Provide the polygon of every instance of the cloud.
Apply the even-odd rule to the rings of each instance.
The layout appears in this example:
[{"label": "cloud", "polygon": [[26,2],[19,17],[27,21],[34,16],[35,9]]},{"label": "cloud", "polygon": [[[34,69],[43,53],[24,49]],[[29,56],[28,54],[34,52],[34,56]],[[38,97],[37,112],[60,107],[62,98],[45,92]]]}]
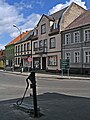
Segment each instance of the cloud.
[{"label": "cloud", "polygon": [[83,2],[80,0],[70,0],[68,3],[67,0],[65,4],[59,4],[55,6],[51,9],[50,9],[48,13],[49,15],[54,13],[68,6],[73,2],[74,2],[81,6],[85,9],[87,8],[85,4],[85,2]]},{"label": "cloud", "polygon": [[1,50],[5,49],[5,45],[0,44],[0,50],[3,49]]},{"label": "cloud", "polygon": [[[21,28],[21,32],[25,32],[26,30],[30,30],[34,28],[37,24],[41,17],[41,16],[42,15],[33,13],[27,17],[24,22],[25,23],[18,27]],[[11,37],[14,37],[18,35],[19,34],[21,34],[19,32],[15,31],[12,33],[11,31],[11,35],[10,33]]]},{"label": "cloud", "polygon": [[[0,14],[0,35],[4,34],[2,33],[6,33],[10,34],[11,37],[17,37],[15,36],[19,33],[18,32],[16,28],[13,28],[13,24],[15,24],[19,27],[23,29],[21,30],[25,29],[29,29],[34,27],[40,18],[40,15],[38,14],[34,14],[34,13],[25,18],[23,13],[20,12],[15,5],[11,5],[6,2],[4,1],[6,0],[0,0],[0,12],[3,14]],[[22,4],[24,8],[27,3],[24,5],[23,2],[24,4],[23,0],[20,2],[21,6]],[[30,4],[29,4],[25,7],[30,7]]]},{"label": "cloud", "polygon": [[32,9],[32,5],[29,0],[21,0],[20,3],[15,3],[14,5],[18,8],[16,9],[23,10],[25,8],[27,8]]},{"label": "cloud", "polygon": [[18,12],[17,10],[14,6],[10,5],[7,3],[0,2],[0,13],[1,11],[0,18],[0,34],[4,33],[8,31],[9,33],[11,30],[11,26],[12,28],[13,23],[17,24],[25,21],[24,16],[23,18],[23,14],[19,14],[19,10]]}]

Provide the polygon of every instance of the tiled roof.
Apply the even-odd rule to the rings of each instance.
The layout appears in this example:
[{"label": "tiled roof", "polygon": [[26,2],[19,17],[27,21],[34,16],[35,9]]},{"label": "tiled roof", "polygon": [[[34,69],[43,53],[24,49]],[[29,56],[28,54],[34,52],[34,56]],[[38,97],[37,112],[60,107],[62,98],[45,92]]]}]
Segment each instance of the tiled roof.
[{"label": "tiled roof", "polygon": [[90,24],[90,10],[87,10],[77,18],[70,24],[67,26],[65,30],[67,30],[79,27]]},{"label": "tiled roof", "polygon": [[18,36],[9,43],[5,46],[8,46],[14,44],[18,41],[19,41],[22,36],[22,38],[29,33],[28,32],[27,30],[25,33],[24,31],[21,35],[20,37],[20,35]]}]

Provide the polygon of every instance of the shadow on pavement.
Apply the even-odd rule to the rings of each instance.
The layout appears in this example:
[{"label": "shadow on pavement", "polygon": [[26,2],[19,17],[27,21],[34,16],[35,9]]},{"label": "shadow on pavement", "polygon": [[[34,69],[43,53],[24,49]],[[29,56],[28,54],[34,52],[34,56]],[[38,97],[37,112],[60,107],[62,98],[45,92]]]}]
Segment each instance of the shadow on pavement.
[{"label": "shadow on pavement", "polygon": [[[13,103],[14,103],[18,100],[16,99],[7,100],[3,101],[0,101],[0,120],[30,120],[32,119],[39,120],[37,119],[42,120],[90,120],[90,100],[89,98],[77,97],[71,96],[55,93],[43,93],[45,94],[38,95],[38,104],[40,107],[41,112],[45,115],[39,118],[31,118],[29,114],[30,113],[25,113],[25,112],[20,110],[13,107]],[[32,99],[33,98],[27,97],[26,97],[24,101],[26,103],[28,103],[33,104]]]}]

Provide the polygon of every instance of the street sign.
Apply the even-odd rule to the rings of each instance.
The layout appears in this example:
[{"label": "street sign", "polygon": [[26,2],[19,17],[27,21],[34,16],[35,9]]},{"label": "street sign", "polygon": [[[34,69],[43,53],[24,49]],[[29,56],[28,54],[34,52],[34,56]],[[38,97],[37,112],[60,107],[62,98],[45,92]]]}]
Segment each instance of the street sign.
[{"label": "street sign", "polygon": [[32,56],[28,57],[28,62],[32,62],[32,57],[30,57]]},{"label": "street sign", "polygon": [[70,68],[70,64],[69,59],[61,59],[60,63],[61,69],[69,69]]}]

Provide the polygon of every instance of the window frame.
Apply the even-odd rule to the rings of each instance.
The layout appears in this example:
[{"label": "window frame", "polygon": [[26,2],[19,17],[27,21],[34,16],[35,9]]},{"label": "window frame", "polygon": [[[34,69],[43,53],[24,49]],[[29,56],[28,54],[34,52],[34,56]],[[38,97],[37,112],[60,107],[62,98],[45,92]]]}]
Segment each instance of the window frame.
[{"label": "window frame", "polygon": [[[84,51],[84,58],[84,60],[85,58],[84,63],[90,63],[90,51]],[[89,53],[87,55],[85,53]],[[86,59],[87,56],[87,60]]]},{"label": "window frame", "polygon": [[28,42],[27,45],[27,51],[31,50],[30,49],[30,42]]},{"label": "window frame", "polygon": [[[49,43],[50,47],[49,48],[51,49],[56,48],[56,41],[55,37],[51,37],[53,38],[50,38],[50,45]],[[54,40],[54,41],[53,42],[53,40]]]},{"label": "window frame", "polygon": [[40,40],[39,43],[39,50],[42,50],[43,48],[43,40]]},{"label": "window frame", "polygon": [[[67,33],[67,34],[65,34],[65,45],[69,45],[71,43],[71,33]],[[66,37],[67,37],[67,35],[70,37],[67,40]],[[67,41],[68,40],[68,41]]]},{"label": "window frame", "polygon": [[[89,34],[87,34],[87,38],[86,38],[86,34],[85,33],[86,31],[90,31],[90,28],[84,30],[84,40],[86,42],[90,41],[90,32],[89,32]],[[89,36],[89,39],[88,36]],[[87,40],[86,39],[87,39]]]},{"label": "window frame", "polygon": [[[33,50],[36,51],[38,50],[38,42],[34,42],[33,45]],[[35,44],[36,44],[36,45],[35,46]]]},{"label": "window frame", "polygon": [[[75,51],[74,54],[74,63],[80,63],[80,55],[80,51]],[[77,55],[75,55],[76,53]],[[78,53],[79,53],[79,54],[78,54]]]},{"label": "window frame", "polygon": [[[65,59],[69,59],[69,61],[71,61],[71,53],[70,52],[67,52],[65,53]],[[67,55],[67,54],[69,54]],[[68,56],[69,55],[69,56]]]},{"label": "window frame", "polygon": [[[80,31],[77,31],[73,33],[74,43],[79,43],[80,41]],[[76,33],[76,37],[75,35]],[[78,34],[77,35],[77,33],[78,33]],[[76,39],[77,39],[77,40],[76,41]]]},{"label": "window frame", "polygon": [[[45,34],[46,32],[46,24],[42,24],[41,27],[41,34]],[[44,27],[44,28],[43,29],[43,27]]]},{"label": "window frame", "polygon": [[[57,56],[58,55],[51,55],[53,56],[48,56],[48,66],[57,66],[58,61]],[[50,59],[51,59],[51,60],[50,61]]]}]

